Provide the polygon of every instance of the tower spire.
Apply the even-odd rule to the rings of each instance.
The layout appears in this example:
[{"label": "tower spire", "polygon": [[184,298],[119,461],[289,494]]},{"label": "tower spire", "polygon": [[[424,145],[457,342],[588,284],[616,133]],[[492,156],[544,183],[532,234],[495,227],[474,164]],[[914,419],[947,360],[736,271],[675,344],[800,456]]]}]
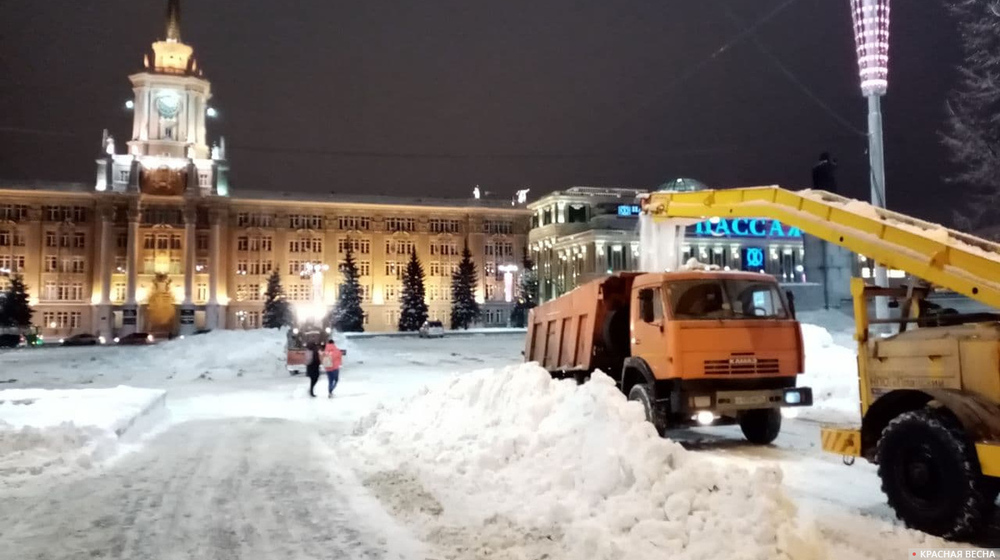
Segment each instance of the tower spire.
[{"label": "tower spire", "polygon": [[168,0],[166,30],[166,41],[180,42],[180,0]]}]

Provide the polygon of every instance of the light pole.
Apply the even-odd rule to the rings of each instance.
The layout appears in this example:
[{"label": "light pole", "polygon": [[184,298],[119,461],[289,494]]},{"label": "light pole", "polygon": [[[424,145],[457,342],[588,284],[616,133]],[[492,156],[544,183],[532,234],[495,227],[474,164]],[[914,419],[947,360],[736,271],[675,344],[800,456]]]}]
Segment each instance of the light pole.
[{"label": "light pole", "polygon": [[[868,125],[871,195],[872,206],[886,208],[884,161],[880,99],[887,92],[890,0],[850,0],[859,71],[861,91],[868,101]],[[887,319],[889,314],[888,297],[881,296],[876,299],[876,319]],[[883,264],[875,263],[874,278],[877,286],[888,287],[887,271]]]}]

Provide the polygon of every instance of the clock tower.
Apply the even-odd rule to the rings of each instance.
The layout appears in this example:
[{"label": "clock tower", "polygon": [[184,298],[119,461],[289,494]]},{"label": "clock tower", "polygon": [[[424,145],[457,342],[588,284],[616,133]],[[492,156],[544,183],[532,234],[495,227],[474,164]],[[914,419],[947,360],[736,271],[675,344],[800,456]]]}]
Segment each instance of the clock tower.
[{"label": "clock tower", "polygon": [[147,194],[201,196],[215,195],[228,196],[224,148],[209,147],[206,131],[206,117],[210,114],[211,84],[205,79],[194,55],[194,49],[181,41],[180,0],[168,0],[164,38],[153,43],[150,51],[144,55],[144,70],[130,76],[134,98],[126,104],[134,113],[132,132],[127,154],[115,154],[114,139],[104,134],[104,156],[98,162],[97,191],[140,192]]}]

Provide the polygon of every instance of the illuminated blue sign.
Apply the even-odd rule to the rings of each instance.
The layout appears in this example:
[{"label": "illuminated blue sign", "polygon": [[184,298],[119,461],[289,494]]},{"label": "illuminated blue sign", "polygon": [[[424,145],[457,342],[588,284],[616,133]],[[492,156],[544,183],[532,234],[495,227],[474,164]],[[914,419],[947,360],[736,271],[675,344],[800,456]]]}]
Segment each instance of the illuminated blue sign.
[{"label": "illuminated blue sign", "polygon": [[755,269],[764,268],[765,260],[764,250],[759,247],[749,247],[744,249],[744,258],[743,262],[746,268],[751,270]]},{"label": "illuminated blue sign", "polygon": [[618,205],[617,210],[618,216],[627,216],[625,217],[637,216],[641,214],[641,210],[639,205]]},{"label": "illuminated blue sign", "polygon": [[802,238],[801,229],[794,227],[784,226],[779,220],[748,218],[723,219],[711,220],[697,223],[693,232],[695,236],[712,237],[787,238]]}]

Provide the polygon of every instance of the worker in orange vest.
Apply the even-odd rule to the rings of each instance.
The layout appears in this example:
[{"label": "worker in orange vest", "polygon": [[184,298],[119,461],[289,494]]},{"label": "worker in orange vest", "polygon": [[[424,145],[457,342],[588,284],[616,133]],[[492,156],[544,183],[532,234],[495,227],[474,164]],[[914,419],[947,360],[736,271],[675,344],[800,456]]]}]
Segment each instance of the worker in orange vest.
[{"label": "worker in orange vest", "polygon": [[342,362],[342,352],[336,345],[332,339],[329,339],[324,349],[323,366],[329,381],[329,390],[328,397],[332,398],[333,392],[339,380],[339,372]]}]

